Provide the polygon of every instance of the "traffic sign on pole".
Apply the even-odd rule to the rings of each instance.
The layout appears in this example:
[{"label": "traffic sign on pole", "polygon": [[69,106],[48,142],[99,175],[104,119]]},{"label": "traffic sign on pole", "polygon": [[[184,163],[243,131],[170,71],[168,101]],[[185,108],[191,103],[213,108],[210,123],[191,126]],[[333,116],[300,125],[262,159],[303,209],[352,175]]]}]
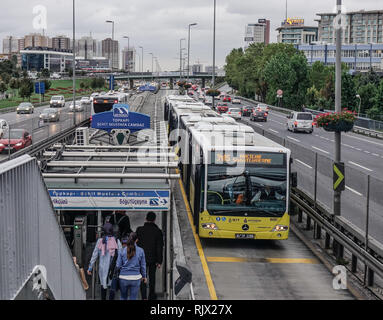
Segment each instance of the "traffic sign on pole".
[{"label": "traffic sign on pole", "polygon": [[345,180],[344,163],[342,162],[337,162],[339,163],[334,162],[333,169],[333,187],[334,191],[340,192],[345,190]]}]

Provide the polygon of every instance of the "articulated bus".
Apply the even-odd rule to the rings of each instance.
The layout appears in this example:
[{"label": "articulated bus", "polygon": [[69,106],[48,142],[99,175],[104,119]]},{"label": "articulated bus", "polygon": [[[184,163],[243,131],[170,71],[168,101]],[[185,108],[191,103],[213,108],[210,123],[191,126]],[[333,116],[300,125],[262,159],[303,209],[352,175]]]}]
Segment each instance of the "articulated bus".
[{"label": "articulated bus", "polygon": [[103,112],[111,111],[113,107],[114,104],[122,104],[127,103],[129,98],[129,94],[122,92],[112,91],[105,94],[99,95],[94,96],[92,99],[92,115]]},{"label": "articulated bus", "polygon": [[269,239],[282,240],[288,238],[290,222],[289,211],[290,150],[270,140],[243,127],[234,129],[227,125],[212,125],[201,122],[190,128],[189,153],[192,159],[187,168],[189,183],[188,198],[197,232],[201,238],[261,239]]},{"label": "articulated bus", "polygon": [[164,120],[167,121],[168,121],[170,107],[171,109],[176,103],[183,102],[189,102],[191,103],[196,101],[192,98],[186,95],[168,95],[170,96],[166,96],[164,106]]}]

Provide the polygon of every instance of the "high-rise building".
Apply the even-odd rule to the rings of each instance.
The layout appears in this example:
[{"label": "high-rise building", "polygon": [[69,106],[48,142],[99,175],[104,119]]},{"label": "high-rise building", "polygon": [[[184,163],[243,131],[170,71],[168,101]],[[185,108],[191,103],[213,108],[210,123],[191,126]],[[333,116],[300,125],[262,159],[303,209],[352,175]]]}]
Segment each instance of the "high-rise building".
[{"label": "high-rise building", "polygon": [[50,39],[46,36],[36,33],[31,33],[33,34],[26,35],[24,38],[24,48],[31,47],[50,47]]},{"label": "high-rise building", "polygon": [[56,36],[51,39],[52,43],[52,48],[55,49],[64,49],[69,50],[71,47],[71,40],[69,37],[63,36]]},{"label": "high-rise building", "polygon": [[[362,10],[360,11],[345,13],[342,22],[343,27],[342,34],[342,44],[358,44],[379,43],[383,43],[383,10],[366,11]],[[322,43],[335,43],[336,39],[336,31],[334,27],[334,20],[337,14],[333,13],[319,13],[320,19],[316,20],[318,24],[319,33],[318,37],[318,41]]]},{"label": "high-rise building", "polygon": [[193,65],[192,66],[192,74],[195,74],[203,72],[203,65],[201,64],[195,64]]},{"label": "high-rise building", "polygon": [[136,51],[134,47],[128,47],[130,48],[125,47],[122,51],[122,69],[129,72],[134,72],[135,68],[136,60],[135,61],[136,55]]},{"label": "high-rise building", "polygon": [[97,41],[95,40],[91,37],[86,36],[76,41],[76,55],[77,55],[85,60],[92,59],[97,56],[99,56],[96,51]]},{"label": "high-rise building", "polygon": [[12,36],[9,36],[4,39],[3,40],[3,54],[11,55],[14,54],[18,53],[19,51],[18,39]]},{"label": "high-rise building", "polygon": [[306,26],[304,24],[304,19],[294,18],[289,18],[283,22],[280,27],[276,29],[279,33],[277,37],[277,43],[285,43],[298,45],[301,44],[309,44],[318,41],[318,27]]},{"label": "high-rise building", "polygon": [[270,40],[270,20],[263,19],[259,19],[258,22],[259,23],[247,24],[245,32],[245,36],[244,40],[245,42],[245,48],[246,48],[252,43],[260,43],[269,44]]},{"label": "high-rise building", "polygon": [[119,42],[110,38],[109,38],[102,40],[102,56],[108,58],[110,61],[111,68],[116,69],[120,68],[119,67]]},{"label": "high-rise building", "polygon": [[18,40],[18,51],[26,49],[25,48],[25,39],[23,38],[19,39]]}]

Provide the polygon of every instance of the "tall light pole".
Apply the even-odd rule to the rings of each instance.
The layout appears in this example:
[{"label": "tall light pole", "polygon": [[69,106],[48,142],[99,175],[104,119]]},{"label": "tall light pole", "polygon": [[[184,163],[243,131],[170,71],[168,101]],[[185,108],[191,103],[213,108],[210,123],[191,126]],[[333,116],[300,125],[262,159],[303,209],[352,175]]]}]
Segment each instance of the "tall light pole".
[{"label": "tall light pole", "polygon": [[76,63],[75,59],[76,55],[76,51],[75,34],[75,0],[73,0],[73,121],[75,126],[76,124],[76,117],[75,108],[76,90],[76,80],[75,67]]},{"label": "tall light pole", "polygon": [[112,67],[112,71],[113,73],[114,65],[114,21],[108,20],[107,19],[106,23],[112,23],[112,43],[111,47],[112,53],[112,64],[111,69]]},{"label": "tall light pole", "polygon": [[358,114],[358,118],[360,114],[361,102],[361,98],[359,94],[358,95],[357,93],[356,98],[360,99],[359,100]]},{"label": "tall light pole", "polygon": [[129,60],[130,54],[130,50],[129,46],[130,38],[128,36],[124,36],[123,38],[127,38],[128,40],[128,62],[127,60],[128,67],[128,71],[130,74],[130,58]]},{"label": "tall light pole", "polygon": [[196,26],[197,24],[198,23],[193,23],[188,25],[188,60],[187,69],[188,67],[187,72],[187,79],[189,82],[190,64],[190,30],[191,26]]},{"label": "tall light pole", "polygon": [[154,79],[153,76],[153,53],[147,53],[152,56],[152,70],[151,68],[152,76],[152,81]]},{"label": "tall light pole", "polygon": [[180,81],[182,77],[182,50],[184,50],[184,48],[182,48],[182,42],[183,40],[187,41],[186,40],[185,38],[181,38],[180,41]]},{"label": "tall light pole", "polygon": [[[335,29],[336,27],[336,58],[335,81],[335,112],[341,112],[341,58],[342,28],[341,24],[342,4],[342,0],[337,0],[337,5],[336,10],[337,12]],[[341,160],[341,132],[335,131],[335,163],[339,163]],[[334,191],[334,216],[340,216],[341,212],[341,191]]]},{"label": "tall light pole", "polygon": [[[213,69],[212,84],[213,89],[215,85],[215,51],[216,33],[216,0],[214,0],[214,14],[213,33]],[[213,94],[212,101],[212,105],[213,111],[215,108],[215,97]]]},{"label": "tall light pole", "polygon": [[141,46],[138,47],[141,48],[141,53],[142,51],[141,58],[141,69],[142,77],[142,81],[144,80],[143,75],[143,62],[144,58],[143,53],[143,47]]}]

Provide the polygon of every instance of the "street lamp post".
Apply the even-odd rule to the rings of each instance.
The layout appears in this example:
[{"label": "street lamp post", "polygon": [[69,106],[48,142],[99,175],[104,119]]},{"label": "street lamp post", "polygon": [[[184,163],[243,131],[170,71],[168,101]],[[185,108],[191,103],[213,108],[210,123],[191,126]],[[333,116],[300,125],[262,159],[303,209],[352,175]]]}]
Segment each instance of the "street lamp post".
[{"label": "street lamp post", "polygon": [[185,40],[187,39],[184,38],[180,39],[180,81],[182,77],[182,50],[184,50],[184,48],[182,48],[182,42],[183,40],[187,41]]},{"label": "street lamp post", "polygon": [[[216,0],[214,0],[214,14],[213,33],[213,68],[212,85],[212,89],[214,89],[215,85],[215,58],[216,32]],[[213,111],[215,108],[215,97],[213,94],[212,101],[212,105]]]},{"label": "street lamp post", "polygon": [[130,58],[129,60],[130,55],[130,51],[129,44],[130,38],[128,36],[124,36],[123,38],[127,38],[128,40],[128,62],[127,60],[128,68],[128,73],[130,73]]},{"label": "street lamp post", "polygon": [[190,30],[191,26],[196,26],[197,24],[198,23],[193,23],[188,25],[188,60],[187,69],[188,67],[187,72],[187,79],[189,82],[190,66]]},{"label": "street lamp post", "polygon": [[144,58],[143,53],[143,47],[141,46],[138,47],[141,48],[141,69],[142,77],[142,81],[144,80],[143,75],[143,62]]},{"label": "street lamp post", "polygon": [[76,124],[75,103],[76,95],[76,80],[75,67],[76,63],[75,59],[76,55],[76,51],[75,32],[75,0],[73,0],[73,122],[75,126]]},{"label": "street lamp post", "polygon": [[152,57],[152,70],[151,68],[152,76],[152,81],[154,79],[153,76],[153,53],[147,53],[150,54]]},{"label": "street lamp post", "polygon": [[359,100],[358,114],[358,118],[360,114],[361,102],[361,98],[359,94],[358,95],[357,93],[356,98],[360,99]]},{"label": "street lamp post", "polygon": [[111,66],[112,64],[111,68],[113,73],[114,67],[114,21],[108,20],[107,19],[106,23],[112,23],[112,43],[111,47],[112,53],[112,61]]}]

